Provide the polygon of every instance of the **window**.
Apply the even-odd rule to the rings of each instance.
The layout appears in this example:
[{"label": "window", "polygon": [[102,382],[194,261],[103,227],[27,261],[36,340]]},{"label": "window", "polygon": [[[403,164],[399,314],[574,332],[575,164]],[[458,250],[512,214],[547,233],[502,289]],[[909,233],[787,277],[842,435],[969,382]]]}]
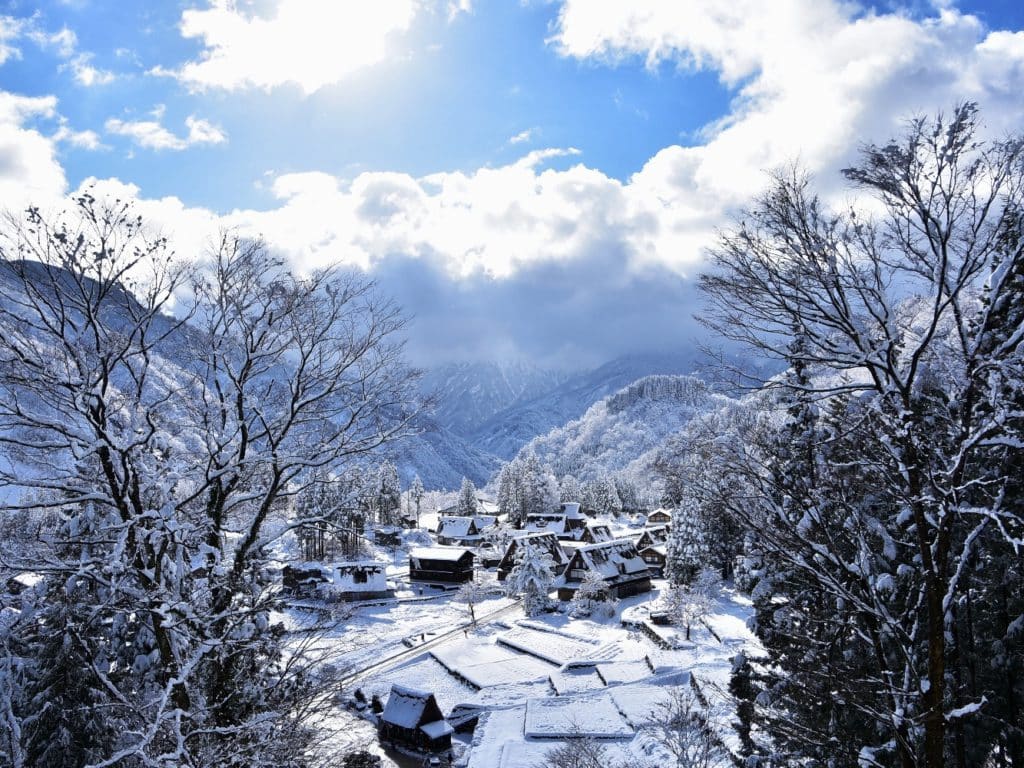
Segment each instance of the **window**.
[{"label": "window", "polygon": [[359,570],[361,571],[355,571],[353,575],[354,581],[355,583],[360,584],[367,583],[368,577],[366,571]]}]

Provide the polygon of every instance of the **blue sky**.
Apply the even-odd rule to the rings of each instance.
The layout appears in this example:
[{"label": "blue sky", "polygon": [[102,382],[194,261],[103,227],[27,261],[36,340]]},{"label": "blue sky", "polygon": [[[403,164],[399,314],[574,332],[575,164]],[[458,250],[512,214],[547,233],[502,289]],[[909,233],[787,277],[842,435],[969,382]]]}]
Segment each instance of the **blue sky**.
[{"label": "blue sky", "polygon": [[145,217],[174,235],[182,255],[196,255],[212,231],[225,226],[264,236],[301,270],[339,261],[371,273],[414,314],[413,351],[421,362],[466,357],[525,357],[556,365],[591,365],[634,347],[686,346],[699,332],[691,317],[700,308],[691,283],[715,234],[763,186],[765,170],[796,159],[817,175],[827,197],[844,195],[835,175],[860,140],[885,140],[909,114],[937,111],[965,98],[978,100],[993,134],[1020,126],[1024,109],[1024,9],[1018,1],[857,5],[826,0],[736,0],[636,0],[625,4],[591,0],[381,0],[371,3],[295,0],[123,3],[76,0],[30,3],[0,1],[0,194],[8,205],[53,201],[87,183],[112,194],[134,196]]},{"label": "blue sky", "polygon": [[[138,151],[129,138],[102,137],[111,150],[98,153],[69,147],[64,162],[71,184],[89,176],[113,175],[136,182],[151,196],[177,195],[188,203],[223,210],[268,204],[268,193],[259,186],[264,175],[314,170],[349,178],[365,170],[401,171],[416,175],[508,163],[536,146],[577,147],[586,162],[623,181],[664,145],[691,141],[694,133],[726,111],[730,96],[711,71],[679,76],[671,63],[648,71],[641,62],[614,68],[561,56],[548,40],[557,16],[557,5],[487,0],[450,20],[442,6],[421,15],[415,28],[392,38],[392,57],[306,95],[299,85],[194,93],[172,78],[147,75],[154,67],[172,69],[202,54],[202,44],[182,37],[178,28],[184,4],[82,2],[8,3],[8,14],[37,15],[37,27],[54,33],[65,27],[75,32],[79,48],[92,54],[90,65],[115,75],[110,83],[83,89],[57,48],[22,48],[23,55],[0,69],[0,87],[29,95],[57,95],[62,113],[76,128],[103,134],[107,119],[144,120],[162,105],[162,124],[182,132],[186,116],[200,114],[228,135],[224,145],[195,146],[190,152]],[[201,186],[181,182],[194,173],[205,177]]]}]

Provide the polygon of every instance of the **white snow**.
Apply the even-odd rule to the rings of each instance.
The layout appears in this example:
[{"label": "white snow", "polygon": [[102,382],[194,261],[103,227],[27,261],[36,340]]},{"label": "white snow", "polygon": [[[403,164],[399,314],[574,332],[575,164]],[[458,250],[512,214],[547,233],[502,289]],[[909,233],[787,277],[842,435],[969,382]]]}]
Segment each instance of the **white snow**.
[{"label": "white snow", "polygon": [[469,550],[464,548],[444,547],[421,547],[410,550],[409,557],[416,560],[429,560],[456,561],[462,558]]},{"label": "white snow", "polygon": [[381,717],[385,721],[406,728],[413,728],[418,724],[430,695],[429,691],[422,691],[394,684]]},{"label": "white snow", "polygon": [[479,644],[474,640],[467,640],[447,645],[430,653],[446,668],[479,689],[497,685],[545,679],[555,670],[553,666],[531,656],[522,654],[494,644]]},{"label": "white snow", "polygon": [[[457,750],[465,749],[468,768],[518,767],[543,764],[546,753],[574,734],[598,735],[609,751],[610,763],[649,758],[659,750],[644,729],[663,709],[674,687],[688,683],[690,669],[706,690],[727,687],[733,656],[742,649],[755,656],[761,651],[745,624],[751,610],[750,602],[724,589],[706,619],[721,643],[705,627],[693,627],[693,642],[673,651],[658,647],[648,635],[620,624],[622,615],[644,620],[666,583],[655,579],[653,592],[621,600],[619,614],[606,620],[575,618],[559,613],[545,613],[531,619],[524,618],[521,609],[506,598],[490,598],[475,606],[478,618],[497,613],[505,623],[483,620],[478,628],[458,626],[469,619],[465,607],[447,594],[357,608],[323,641],[342,669],[359,670],[393,656],[399,660],[348,685],[385,700],[393,684],[433,694],[442,711],[483,710],[472,737],[455,734]],[[366,734],[362,726],[346,729],[345,721],[357,715],[339,708],[333,716],[335,730]],[[289,626],[302,630],[310,616],[291,611],[286,616]],[[457,552],[461,549],[428,547],[427,551]],[[716,709],[726,706],[715,699]]]},{"label": "white snow", "polygon": [[533,699],[527,702],[524,734],[529,737],[545,738],[564,737],[627,738],[633,735],[633,729],[625,720],[608,693],[602,692],[578,698],[565,698]]}]

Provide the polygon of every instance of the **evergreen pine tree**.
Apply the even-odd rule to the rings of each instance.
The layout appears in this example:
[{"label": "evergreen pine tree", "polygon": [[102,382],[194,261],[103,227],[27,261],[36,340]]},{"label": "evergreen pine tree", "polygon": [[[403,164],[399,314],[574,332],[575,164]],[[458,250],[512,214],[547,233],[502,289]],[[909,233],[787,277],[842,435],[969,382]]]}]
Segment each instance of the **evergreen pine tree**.
[{"label": "evergreen pine tree", "polygon": [[754,720],[755,704],[754,699],[758,691],[753,683],[753,672],[750,662],[744,653],[740,652],[733,659],[733,665],[729,685],[729,693],[733,700],[736,711],[736,717],[735,728],[740,740],[740,756],[745,759],[749,757],[754,753],[756,746],[751,735]]},{"label": "evergreen pine tree", "polygon": [[709,555],[703,523],[692,504],[685,504],[674,511],[672,525],[667,545],[665,574],[671,584],[676,586],[690,584],[702,568],[708,564]]},{"label": "evergreen pine tree", "polygon": [[607,584],[601,575],[593,571],[588,570],[584,575],[570,603],[570,615],[575,616],[589,617],[596,613],[611,615],[615,609],[615,602],[609,593]]},{"label": "evergreen pine tree", "polygon": [[477,497],[477,491],[472,481],[463,476],[458,500],[455,511],[456,516],[469,517],[477,515],[479,511],[479,503]]},{"label": "evergreen pine tree", "polygon": [[499,474],[497,503],[499,508],[499,513],[505,515],[508,522],[516,528],[521,528],[524,522],[523,514],[523,506],[521,502],[522,489],[521,466],[516,460],[503,466]]},{"label": "evergreen pine tree", "polygon": [[423,484],[418,474],[415,474],[408,490],[408,496],[410,507],[410,511],[414,513],[415,518],[418,526],[421,510],[421,506],[425,491]]},{"label": "evergreen pine tree", "polygon": [[569,474],[562,477],[559,483],[559,501],[563,503],[580,503],[582,499],[582,488],[579,482],[574,475]]},{"label": "evergreen pine tree", "polygon": [[527,515],[541,513],[550,512],[557,506],[559,496],[557,483],[550,468],[542,464],[532,446],[528,446],[522,458],[519,475],[521,484],[519,497],[520,507],[519,515],[524,522]]},{"label": "evergreen pine tree", "polygon": [[392,525],[396,524],[401,505],[401,489],[399,476],[396,466],[390,461],[386,461],[379,467],[377,482],[377,494],[376,505],[379,522],[384,525]]},{"label": "evergreen pine tree", "polygon": [[509,594],[521,597],[524,611],[528,616],[535,616],[549,605],[549,596],[555,577],[555,565],[551,556],[544,547],[527,539],[521,539],[517,548],[515,564],[506,581],[506,588]]},{"label": "evergreen pine tree", "polygon": [[120,729],[136,724],[129,709],[109,702],[93,666],[98,660],[101,665],[108,663],[109,651],[94,659],[98,646],[82,643],[82,636],[96,636],[98,627],[94,623],[99,617],[90,616],[89,608],[98,602],[89,585],[82,580],[72,579],[66,584],[50,583],[46,591],[45,605],[40,607],[24,648],[31,655],[26,668],[22,733],[24,764],[65,768],[76,768],[98,760],[115,750]]}]

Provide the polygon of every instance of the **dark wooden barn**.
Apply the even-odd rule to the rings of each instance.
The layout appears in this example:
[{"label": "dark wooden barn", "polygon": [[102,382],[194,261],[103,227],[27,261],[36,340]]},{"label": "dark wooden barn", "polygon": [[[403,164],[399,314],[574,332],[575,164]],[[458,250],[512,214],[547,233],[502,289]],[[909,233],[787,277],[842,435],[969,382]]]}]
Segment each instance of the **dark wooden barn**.
[{"label": "dark wooden barn", "polygon": [[409,554],[409,577],[411,581],[442,584],[467,582],[473,579],[474,554],[469,550],[460,548],[432,547],[424,547],[411,550]]},{"label": "dark wooden barn", "polygon": [[378,733],[380,742],[385,745],[421,752],[443,752],[451,749],[452,726],[448,723],[438,705],[433,694],[393,683],[386,705],[378,720]]}]

